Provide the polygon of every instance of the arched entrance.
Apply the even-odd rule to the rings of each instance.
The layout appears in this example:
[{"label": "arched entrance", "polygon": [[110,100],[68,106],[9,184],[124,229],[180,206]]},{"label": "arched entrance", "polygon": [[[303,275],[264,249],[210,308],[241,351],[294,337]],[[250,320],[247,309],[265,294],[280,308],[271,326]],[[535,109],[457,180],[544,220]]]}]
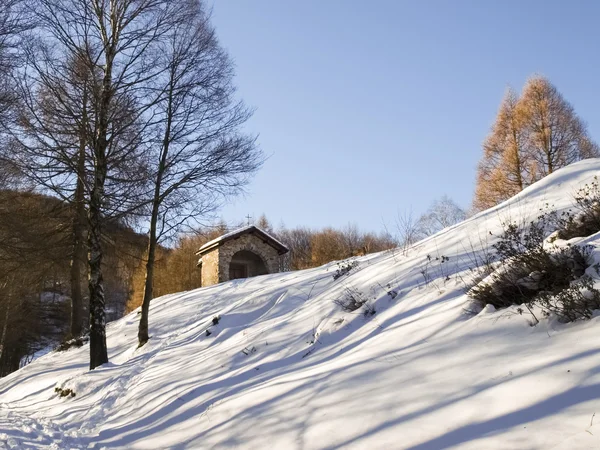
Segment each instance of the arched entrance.
[{"label": "arched entrance", "polygon": [[242,250],[235,253],[232,257],[229,267],[229,280],[244,278],[267,274],[268,270],[262,258],[257,254],[247,250]]}]

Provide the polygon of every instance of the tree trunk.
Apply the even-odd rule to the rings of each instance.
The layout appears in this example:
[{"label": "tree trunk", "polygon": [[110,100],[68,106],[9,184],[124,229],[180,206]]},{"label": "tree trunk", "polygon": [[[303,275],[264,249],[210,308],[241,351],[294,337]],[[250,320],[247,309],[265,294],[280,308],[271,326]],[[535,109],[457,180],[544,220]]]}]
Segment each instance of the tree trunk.
[{"label": "tree trunk", "polygon": [[161,192],[162,183],[169,151],[169,145],[171,136],[172,114],[173,84],[171,83],[169,87],[168,96],[167,120],[155,183],[152,204],[152,210],[150,224],[149,243],[148,248],[143,303],[142,301],[141,315],[138,333],[138,343],[139,347],[143,346],[149,339],[148,330],[148,324],[149,308],[153,295],[153,279],[157,244],[158,240],[157,233],[157,225],[160,205],[162,201]]},{"label": "tree trunk", "polygon": [[81,286],[81,276],[85,266],[86,253],[85,236],[85,213],[84,190],[85,150],[85,141],[83,138],[80,144],[80,152],[78,156],[78,165],[77,182],[74,201],[73,234],[73,253],[70,270],[71,304],[71,316],[70,333],[73,338],[82,335],[83,315],[83,298]]},{"label": "tree trunk", "polygon": [[103,82],[102,96],[98,113],[98,128],[96,140],[94,147],[94,179],[90,197],[88,220],[89,282],[90,336],[90,370],[108,362],[106,338],[105,295],[104,291],[102,267],[103,252],[101,242],[102,226],[102,206],[104,198],[104,186],[107,173],[106,153],[108,146],[107,136],[108,130],[110,102],[111,96],[111,76],[112,66],[107,61]]},{"label": "tree trunk", "polygon": [[2,333],[0,337],[0,376],[4,375],[3,371],[1,370],[4,353],[7,332],[8,326],[8,322],[10,318],[10,294],[7,294],[5,314],[4,321],[2,329]]},{"label": "tree trunk", "polygon": [[148,320],[150,303],[153,297],[153,282],[156,250],[157,244],[156,227],[158,216],[158,205],[154,205],[151,218],[150,232],[147,256],[146,271],[143,300],[141,310],[141,315],[138,333],[138,342],[140,347],[144,345],[149,339],[148,328]]},{"label": "tree trunk", "polygon": [[515,155],[514,155],[516,167],[515,167],[517,178],[517,183],[519,191],[522,191],[524,188],[522,173],[521,154],[519,144],[519,140],[517,130],[516,131],[517,126],[513,119],[512,124],[512,130],[514,146],[514,151]]},{"label": "tree trunk", "polygon": [[106,170],[105,162],[97,161],[96,173],[90,198],[88,242],[89,250],[89,279],[90,337],[90,371],[108,361],[105,328],[106,324],[105,311],[105,298],[103,281],[102,266],[103,251],[101,245],[101,207]]}]

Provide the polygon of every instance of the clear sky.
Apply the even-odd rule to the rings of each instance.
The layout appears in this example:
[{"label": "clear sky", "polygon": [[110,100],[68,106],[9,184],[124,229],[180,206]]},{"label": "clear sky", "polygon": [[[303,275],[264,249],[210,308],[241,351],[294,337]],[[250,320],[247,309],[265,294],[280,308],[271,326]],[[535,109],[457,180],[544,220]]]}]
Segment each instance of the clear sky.
[{"label": "clear sky", "polygon": [[275,225],[321,227],[354,223],[364,230],[380,231],[384,221],[391,225],[398,211],[423,212],[432,201],[446,193],[464,208],[471,203],[476,168],[481,152],[481,143],[490,128],[507,85],[520,90],[528,76],[537,72],[549,77],[588,125],[592,138],[600,141],[600,25],[600,1],[464,0],[443,1],[355,0],[213,0],[213,22],[220,40],[236,64],[238,95],[257,110],[247,128],[258,135],[260,145],[269,158],[248,188],[248,194],[235,200],[220,212],[226,221],[240,221],[248,214],[257,217],[263,212]]}]

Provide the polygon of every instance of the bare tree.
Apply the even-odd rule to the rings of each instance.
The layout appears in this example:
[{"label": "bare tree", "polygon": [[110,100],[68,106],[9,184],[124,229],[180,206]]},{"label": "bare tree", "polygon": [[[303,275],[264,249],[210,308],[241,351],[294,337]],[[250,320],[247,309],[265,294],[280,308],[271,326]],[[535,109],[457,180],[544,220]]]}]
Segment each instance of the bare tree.
[{"label": "bare tree", "polygon": [[55,199],[25,192],[7,190],[0,193],[0,377],[18,369],[21,358],[47,345],[47,338],[63,332],[60,327],[47,327],[43,325],[48,319],[48,303],[39,301],[45,287],[55,285],[49,281],[60,279],[66,274],[68,266],[67,250],[65,237],[68,233],[68,224],[64,221],[66,210],[63,204]]},{"label": "bare tree", "polygon": [[[87,205],[93,179],[92,173],[94,157],[90,146],[97,118],[95,100],[100,90],[101,71],[99,66],[90,62],[90,57],[96,58],[99,52],[88,47],[90,43],[84,40],[65,49],[32,33],[26,43],[22,68],[14,83],[18,100],[13,119],[2,123],[11,140],[11,146],[3,159],[18,170],[23,177],[39,190],[49,192],[70,204],[72,212],[71,291],[71,336],[81,335],[83,324],[83,300],[82,283],[87,259],[86,224]],[[111,105],[110,143],[108,149],[111,164],[106,176],[106,183],[109,187],[104,194],[104,217],[112,217],[123,199],[130,203],[134,197],[128,188],[138,178],[129,175],[140,166],[131,163],[132,155],[137,153],[135,135],[137,128],[132,126],[115,130],[115,124],[129,124],[134,114],[131,96],[125,95]],[[44,4],[36,6],[35,12],[50,14]],[[50,29],[50,17],[45,28]]]},{"label": "bare tree", "polygon": [[21,40],[22,33],[30,27],[30,22],[24,13],[22,8],[23,0],[0,0],[0,117],[4,118],[9,112],[15,100],[14,89],[11,74],[15,67],[19,65]]},{"label": "bare tree", "polygon": [[192,217],[202,216],[215,209],[222,199],[239,192],[248,181],[248,177],[260,167],[262,158],[253,138],[243,134],[240,128],[252,114],[243,103],[234,101],[233,72],[231,62],[219,44],[201,3],[195,0],[177,0],[171,12],[171,28],[164,37],[159,64],[163,64],[165,69],[160,79],[163,95],[153,109],[158,135],[153,147],[154,167],[152,174],[153,187],[144,295],[138,337],[140,347],[148,341],[148,318],[150,302],[153,296],[154,263],[157,245],[162,238],[178,230],[179,226]]},{"label": "bare tree", "polygon": [[[103,258],[102,234],[106,219],[117,209],[130,209],[133,205],[125,206],[115,201],[115,193],[123,188],[127,177],[119,174],[133,161],[140,159],[139,150],[144,146],[142,137],[152,126],[150,109],[159,96],[154,92],[151,81],[161,72],[156,63],[160,39],[169,28],[171,2],[164,0],[40,0],[32,3],[40,28],[40,33],[55,53],[57,60],[65,62],[80,54],[78,60],[85,66],[93,81],[89,102],[94,119],[87,120],[84,139],[89,155],[87,162],[87,213],[90,322],[90,369],[94,368],[108,361],[105,332],[105,300],[102,264]],[[120,196],[120,202],[127,204],[126,197]],[[139,183],[128,183],[134,190]],[[138,180],[141,184],[144,179],[141,175]]]},{"label": "bare tree", "polygon": [[67,61],[61,61],[42,40],[32,39],[27,47],[25,60],[26,76],[19,77],[16,83],[20,100],[15,121],[7,124],[13,141],[13,150],[6,159],[19,169],[20,173],[40,189],[50,192],[71,205],[72,217],[72,242],[70,284],[71,294],[71,321],[70,332],[73,337],[81,334],[83,323],[83,307],[82,276],[85,270],[87,248],[85,236],[86,226],[86,189],[88,180],[86,164],[90,157],[87,152],[87,130],[94,119],[91,99],[96,88],[93,75],[86,64],[84,50],[68,56]]},{"label": "bare tree", "polygon": [[313,233],[310,229],[303,227],[289,229],[282,227],[276,233],[277,238],[287,246],[290,251],[284,256],[282,270],[300,270],[312,267],[312,237]]},{"label": "bare tree", "polygon": [[341,230],[341,239],[346,253],[345,257],[355,256],[361,254],[363,251],[362,245],[363,237],[356,224],[349,224]]},{"label": "bare tree", "polygon": [[[14,113],[13,109],[17,98],[13,81],[13,72],[19,65],[22,55],[21,48],[23,32],[29,28],[29,22],[23,13],[22,0],[0,0],[0,123],[9,121]],[[0,188],[5,188],[13,185],[18,176],[18,172],[13,165],[6,163],[2,157],[2,153],[8,150],[9,144],[5,133],[0,133],[0,178]]]},{"label": "bare tree", "polygon": [[434,234],[443,229],[458,223],[466,219],[466,212],[461,208],[449,197],[445,195],[433,202],[433,203],[424,214],[420,216],[417,222],[419,237],[423,238]]},{"label": "bare tree", "polygon": [[397,242],[399,242],[399,246],[402,250],[403,255],[406,255],[409,249],[422,238],[419,227],[418,220],[415,218],[412,209],[403,213],[398,212],[396,219],[396,230],[398,234]]},{"label": "bare tree", "polygon": [[274,232],[273,226],[271,224],[264,213],[263,213],[256,222],[256,226],[261,229],[267,232],[268,233],[273,234]]}]

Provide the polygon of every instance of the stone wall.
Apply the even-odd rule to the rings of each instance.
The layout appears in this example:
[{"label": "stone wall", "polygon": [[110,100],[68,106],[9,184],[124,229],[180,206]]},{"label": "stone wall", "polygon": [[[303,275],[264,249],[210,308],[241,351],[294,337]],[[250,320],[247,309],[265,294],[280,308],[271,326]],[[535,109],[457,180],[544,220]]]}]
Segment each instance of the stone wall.
[{"label": "stone wall", "polygon": [[[266,266],[269,273],[277,273],[279,270],[279,254],[273,247],[265,243],[259,238],[251,234],[244,234],[237,238],[227,241],[219,247],[219,255],[218,282],[229,281],[229,265],[233,255],[239,251],[244,250],[250,251],[261,257]],[[203,286],[206,285],[203,280]]]},{"label": "stone wall", "polygon": [[264,242],[258,237],[251,234],[245,234],[228,241],[208,252],[202,256],[201,277],[201,282],[203,287],[212,285],[229,280],[229,265],[234,254],[243,250],[250,251],[259,256],[265,264],[269,273],[275,273],[279,272],[280,257],[276,249]]},{"label": "stone wall", "polygon": [[201,277],[201,284],[203,287],[213,285],[219,283],[219,266],[218,262],[219,256],[219,252],[220,248],[218,247],[207,253],[202,256]]}]

